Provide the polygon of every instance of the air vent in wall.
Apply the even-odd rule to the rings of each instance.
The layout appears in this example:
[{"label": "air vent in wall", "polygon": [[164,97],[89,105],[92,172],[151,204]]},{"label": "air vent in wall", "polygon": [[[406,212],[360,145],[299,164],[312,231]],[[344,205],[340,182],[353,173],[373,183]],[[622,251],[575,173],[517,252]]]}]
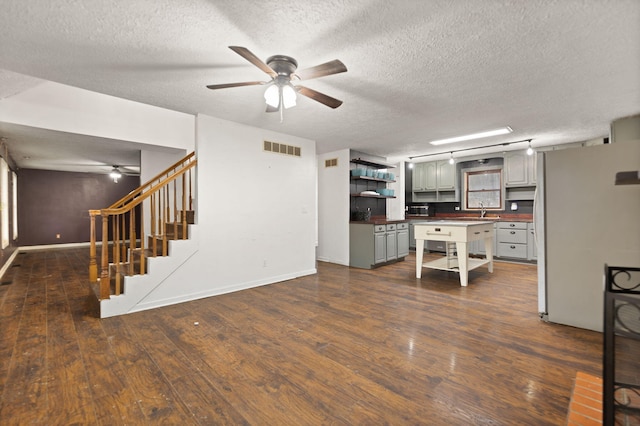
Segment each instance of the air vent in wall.
[{"label": "air vent in wall", "polygon": [[325,162],[325,167],[336,167],[338,164],[338,159],[336,158],[332,158],[334,159],[326,159]]},{"label": "air vent in wall", "polygon": [[276,142],[268,141],[265,140],[263,147],[264,151],[272,152],[277,153],[300,157],[301,155],[301,148],[299,147],[284,144]]}]

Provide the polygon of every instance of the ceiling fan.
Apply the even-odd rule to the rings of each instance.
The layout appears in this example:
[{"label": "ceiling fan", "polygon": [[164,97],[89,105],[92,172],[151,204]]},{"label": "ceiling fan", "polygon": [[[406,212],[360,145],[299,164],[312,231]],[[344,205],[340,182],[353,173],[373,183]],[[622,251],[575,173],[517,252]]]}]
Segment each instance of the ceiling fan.
[{"label": "ceiling fan", "polygon": [[340,73],[348,71],[346,67],[340,60],[334,60],[300,71],[296,71],[298,66],[297,62],[294,58],[283,55],[275,55],[270,57],[264,62],[246,48],[238,46],[229,46],[229,48],[263,71],[271,77],[271,81],[255,81],[209,85],[205,87],[213,90],[234,87],[257,85],[269,85],[264,95],[267,106],[267,112],[273,112],[280,111],[282,121],[282,110],[296,105],[296,92],[302,95],[335,109],[344,102],[312,89],[299,85],[293,86],[292,80],[307,80]]}]

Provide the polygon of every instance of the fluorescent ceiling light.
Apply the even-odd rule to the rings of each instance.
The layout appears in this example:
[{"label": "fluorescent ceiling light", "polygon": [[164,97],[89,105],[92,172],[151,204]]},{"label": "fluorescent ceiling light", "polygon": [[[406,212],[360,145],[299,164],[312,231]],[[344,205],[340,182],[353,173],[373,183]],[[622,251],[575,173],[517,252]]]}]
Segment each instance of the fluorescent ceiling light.
[{"label": "fluorescent ceiling light", "polygon": [[463,141],[476,139],[507,134],[512,132],[511,128],[507,126],[499,129],[477,133],[456,137],[438,140],[433,141],[429,142],[433,145],[439,145]]}]

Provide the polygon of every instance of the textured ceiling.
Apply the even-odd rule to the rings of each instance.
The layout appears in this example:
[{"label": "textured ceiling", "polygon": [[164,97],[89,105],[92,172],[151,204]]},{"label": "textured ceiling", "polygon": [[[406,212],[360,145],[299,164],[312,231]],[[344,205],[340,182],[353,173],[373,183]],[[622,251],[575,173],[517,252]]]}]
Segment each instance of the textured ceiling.
[{"label": "textured ceiling", "polygon": [[[204,114],[316,140],[318,153],[350,148],[394,159],[449,150],[532,138],[534,147],[606,137],[611,120],[640,112],[640,0],[403,0],[332,0],[312,1],[196,0],[185,2],[166,0],[93,1],[69,0],[3,0],[0,18],[0,68],[12,72],[0,72],[0,98],[19,92],[44,79],[191,114]],[[265,114],[262,85],[210,91],[204,85],[266,79],[267,75],[227,48],[231,45],[245,46],[264,60],[275,53],[296,57],[301,69],[339,58],[350,71],[305,82],[306,86],[345,101],[335,110],[303,97],[296,107],[285,111],[284,123],[280,123],[278,114]],[[428,141],[506,126],[515,129],[511,135],[441,147],[432,147]]]}]

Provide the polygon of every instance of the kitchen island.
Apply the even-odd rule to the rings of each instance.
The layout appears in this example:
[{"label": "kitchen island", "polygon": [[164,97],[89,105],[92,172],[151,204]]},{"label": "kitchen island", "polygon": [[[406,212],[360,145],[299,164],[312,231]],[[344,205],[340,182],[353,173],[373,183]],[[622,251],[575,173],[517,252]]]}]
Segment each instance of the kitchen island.
[{"label": "kitchen island", "polygon": [[[493,228],[494,224],[490,221],[469,221],[444,220],[415,223],[416,255],[416,278],[421,278],[422,267],[459,272],[461,286],[468,286],[468,271],[487,264],[489,272],[493,272],[493,241],[494,233]],[[445,258],[423,263],[424,244],[426,240],[446,241],[447,245],[447,252]],[[486,255],[485,259],[469,259],[468,254],[468,243],[478,240],[484,240]],[[458,256],[453,256],[454,246]]]}]

